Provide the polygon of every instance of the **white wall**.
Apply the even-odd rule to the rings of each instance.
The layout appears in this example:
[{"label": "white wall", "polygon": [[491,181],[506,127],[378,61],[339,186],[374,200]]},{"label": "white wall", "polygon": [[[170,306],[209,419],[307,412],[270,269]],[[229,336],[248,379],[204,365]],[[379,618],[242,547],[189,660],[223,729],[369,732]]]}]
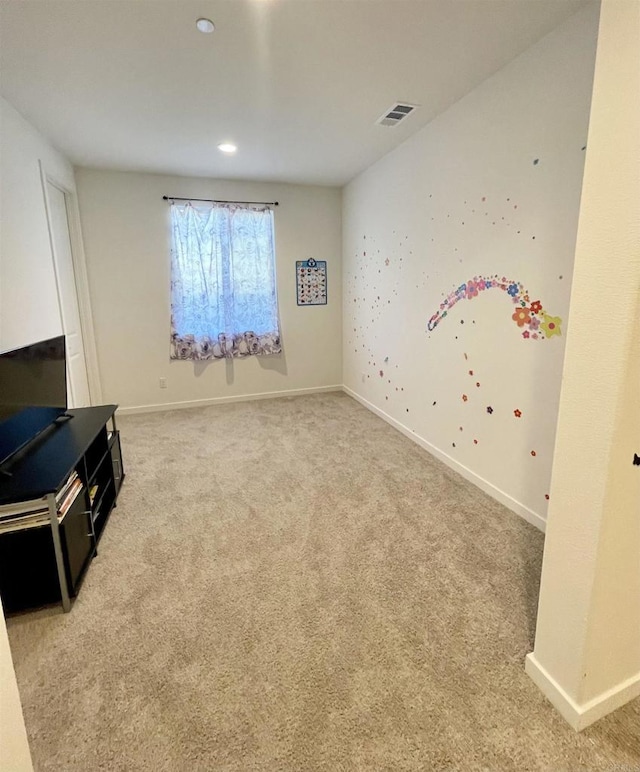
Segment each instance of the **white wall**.
[{"label": "white wall", "polygon": [[12,348],[62,333],[55,278],[39,165],[40,159],[46,170],[72,192],[75,188],[73,169],[69,162],[59,153],[5,100],[0,97],[0,349]]},{"label": "white wall", "polygon": [[[72,192],[75,187],[72,167],[8,102],[0,98],[0,349],[10,348],[60,334],[62,330],[39,164],[40,159],[46,170]],[[0,608],[0,768],[20,772],[28,772],[32,768],[3,614]]]},{"label": "white wall", "polygon": [[[584,158],[599,10],[593,4],[574,16],[348,185],[343,194],[344,274],[344,383],[371,407],[537,526],[543,527],[547,506]],[[533,340],[535,331],[519,326],[511,319],[516,307],[508,293],[494,287],[456,304],[431,333],[426,326],[450,292],[475,276],[520,282],[527,309],[538,299],[549,316],[561,318],[561,336]]]},{"label": "white wall", "polygon": [[[196,401],[341,385],[341,194],[338,189],[275,184],[234,182],[81,169],[75,170],[104,398],[125,408]],[[278,293],[284,354],[280,356],[200,363],[169,360],[170,311],[170,275],[169,208],[162,195],[257,201],[280,201],[275,213]],[[300,307],[296,305],[295,261],[311,257],[328,262],[328,306]],[[159,389],[159,377],[167,377],[167,389]]]},{"label": "white wall", "polygon": [[581,728],[640,693],[640,468],[632,464],[634,453],[640,453],[640,132],[640,5],[634,0],[603,0],[596,62],[589,144],[586,160],[571,301],[570,321],[560,406],[548,528],[545,545],[535,650],[527,659],[527,671],[576,729]]}]

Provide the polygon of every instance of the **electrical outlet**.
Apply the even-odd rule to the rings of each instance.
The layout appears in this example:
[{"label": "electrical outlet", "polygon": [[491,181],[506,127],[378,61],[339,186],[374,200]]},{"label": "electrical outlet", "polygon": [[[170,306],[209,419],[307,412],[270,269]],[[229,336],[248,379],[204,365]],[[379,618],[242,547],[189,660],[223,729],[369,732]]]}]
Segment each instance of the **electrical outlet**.
[{"label": "electrical outlet", "polygon": [[160,377],[159,380],[159,387],[162,389],[166,389],[167,387],[167,381],[166,377]]}]

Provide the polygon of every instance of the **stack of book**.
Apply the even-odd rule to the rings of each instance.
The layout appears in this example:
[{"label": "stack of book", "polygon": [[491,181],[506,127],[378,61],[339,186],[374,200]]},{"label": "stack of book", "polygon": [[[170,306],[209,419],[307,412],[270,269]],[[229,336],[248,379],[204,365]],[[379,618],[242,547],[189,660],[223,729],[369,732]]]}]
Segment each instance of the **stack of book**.
[{"label": "stack of book", "polygon": [[[39,499],[0,505],[0,533],[37,527],[49,524],[50,520],[49,510],[46,499]],[[82,489],[82,483],[77,473],[74,471],[56,496],[56,506],[59,520],[60,522]]]},{"label": "stack of book", "polygon": [[0,506],[0,533],[35,527],[49,523],[49,512],[46,503],[44,499],[15,503]]},{"label": "stack of book", "polygon": [[82,483],[76,471],[74,471],[70,476],[65,484],[56,496],[56,502],[59,518],[62,519],[77,496],[82,489]]}]

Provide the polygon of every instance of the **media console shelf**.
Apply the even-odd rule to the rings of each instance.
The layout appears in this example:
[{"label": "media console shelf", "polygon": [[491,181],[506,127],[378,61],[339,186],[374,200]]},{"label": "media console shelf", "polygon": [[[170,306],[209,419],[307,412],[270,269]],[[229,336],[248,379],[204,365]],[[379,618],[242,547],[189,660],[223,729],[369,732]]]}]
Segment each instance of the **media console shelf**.
[{"label": "media console shelf", "polygon": [[61,601],[64,612],[69,611],[91,560],[97,553],[97,544],[116,501],[124,477],[119,434],[115,422],[116,405],[69,409],[70,420],[52,426],[9,466],[10,475],[0,475],[0,594],[5,611],[10,613]]}]

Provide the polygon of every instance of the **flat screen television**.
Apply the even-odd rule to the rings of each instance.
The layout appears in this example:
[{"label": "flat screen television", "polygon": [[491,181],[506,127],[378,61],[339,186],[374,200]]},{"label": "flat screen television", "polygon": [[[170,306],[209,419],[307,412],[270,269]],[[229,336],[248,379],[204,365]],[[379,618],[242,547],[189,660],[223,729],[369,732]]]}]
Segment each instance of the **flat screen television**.
[{"label": "flat screen television", "polygon": [[67,407],[67,388],[65,339],[63,335],[0,353],[0,465],[4,464],[14,455],[65,414]]}]

